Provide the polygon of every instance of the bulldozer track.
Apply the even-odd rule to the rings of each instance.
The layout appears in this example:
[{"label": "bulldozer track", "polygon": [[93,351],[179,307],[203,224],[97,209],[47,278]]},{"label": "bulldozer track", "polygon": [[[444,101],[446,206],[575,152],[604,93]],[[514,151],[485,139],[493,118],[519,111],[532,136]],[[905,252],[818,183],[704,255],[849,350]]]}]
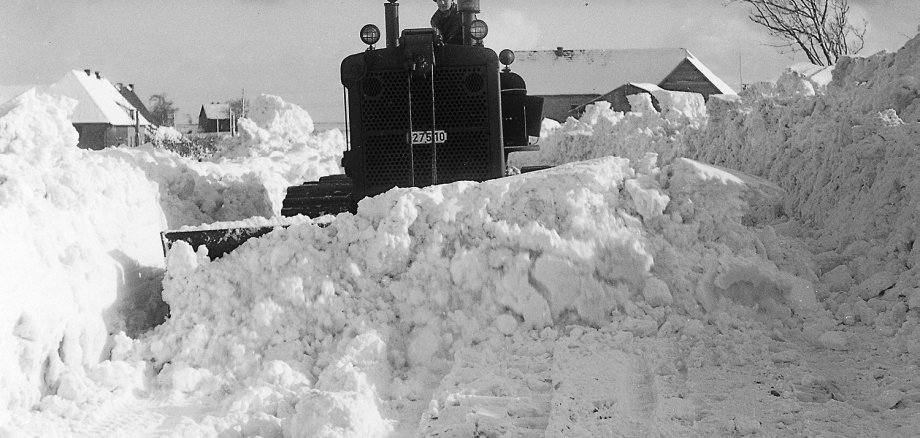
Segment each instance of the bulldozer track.
[{"label": "bulldozer track", "polygon": [[294,216],[301,214],[313,218],[327,214],[335,214],[347,211],[353,208],[354,200],[353,194],[354,188],[351,179],[344,175],[332,175],[320,178],[317,182],[307,182],[301,185],[288,187],[284,198],[281,213],[285,216]]}]

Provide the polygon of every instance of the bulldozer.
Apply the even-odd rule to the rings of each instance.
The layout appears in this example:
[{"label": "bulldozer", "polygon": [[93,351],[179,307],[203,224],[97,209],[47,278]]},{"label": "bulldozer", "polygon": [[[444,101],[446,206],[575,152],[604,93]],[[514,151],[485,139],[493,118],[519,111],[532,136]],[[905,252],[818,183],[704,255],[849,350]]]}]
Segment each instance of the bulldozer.
[{"label": "bulldozer", "polygon": [[[398,0],[389,0],[384,4],[385,34],[374,24],[364,25],[359,34],[367,50],[345,57],[341,64],[341,81],[346,93],[345,124],[347,147],[340,162],[345,174],[332,175],[287,188],[281,211],[282,216],[304,215],[313,218],[345,212],[356,213],[358,200],[383,193],[395,187],[422,187],[465,180],[480,182],[509,175],[507,160],[511,152],[539,150],[531,140],[539,137],[542,118],[543,98],[528,95],[525,80],[509,68],[514,60],[514,52],[506,48],[498,54],[484,45],[489,26],[475,15],[481,12],[479,0],[459,0],[457,10],[461,18],[462,44],[447,44],[437,28],[400,29]],[[276,226],[161,232],[164,254],[176,241],[185,241],[195,248],[205,244],[212,259],[230,252],[247,240],[271,232]],[[517,169],[521,172],[537,170],[544,166]],[[376,48],[382,35],[386,46]]]}]

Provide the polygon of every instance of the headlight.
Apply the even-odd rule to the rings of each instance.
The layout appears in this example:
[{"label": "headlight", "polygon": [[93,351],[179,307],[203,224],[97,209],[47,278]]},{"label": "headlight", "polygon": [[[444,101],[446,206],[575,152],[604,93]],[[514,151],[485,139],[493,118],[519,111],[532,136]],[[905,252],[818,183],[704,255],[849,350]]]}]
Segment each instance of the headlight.
[{"label": "headlight", "polygon": [[488,28],[487,24],[483,21],[478,19],[473,21],[470,25],[470,34],[473,39],[478,41],[483,40],[487,36],[488,32]]},{"label": "headlight", "polygon": [[505,49],[500,52],[499,57],[500,62],[504,65],[507,66],[513,63],[515,59],[515,55],[513,51],[509,49]]},{"label": "headlight", "polygon": [[361,41],[368,45],[373,45],[377,43],[380,38],[380,32],[379,28],[375,25],[371,24],[366,24],[361,30],[360,35]]}]

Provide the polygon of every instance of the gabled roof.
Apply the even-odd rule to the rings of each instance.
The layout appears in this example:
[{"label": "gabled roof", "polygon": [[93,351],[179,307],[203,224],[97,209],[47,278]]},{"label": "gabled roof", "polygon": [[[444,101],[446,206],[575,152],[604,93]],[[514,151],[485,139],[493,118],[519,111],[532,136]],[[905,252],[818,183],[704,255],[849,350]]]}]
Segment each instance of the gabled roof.
[{"label": "gabled roof", "polygon": [[[82,71],[73,70],[65,74],[62,79],[47,88],[50,93],[64,95],[79,101],[71,117],[71,122],[75,124],[90,123],[100,123],[118,126],[133,126],[135,122],[130,115],[130,110],[136,110],[133,105],[124,98],[107,79],[89,75]],[[138,113],[139,125],[150,125],[149,121]]]},{"label": "gabled roof", "polygon": [[528,51],[515,52],[515,61],[510,68],[526,80],[529,95],[603,94],[628,83],[646,83],[659,84],[667,78],[682,61],[688,60],[721,91],[726,94],[736,94],[726,83],[716,76],[686,49],[674,48],[608,50],[564,50],[560,48],[554,50]]},{"label": "gabled roof", "polygon": [[642,90],[646,91],[650,93],[656,91],[662,91],[662,89],[656,85],[655,84],[647,83],[630,83],[625,85],[631,85]]},{"label": "gabled roof", "polygon": [[730,86],[717,76],[697,58],[688,51],[688,56],[687,60],[693,64],[722,94],[737,94]]},{"label": "gabled roof", "polygon": [[141,100],[134,91],[133,86],[129,87],[122,86],[120,84],[116,88],[119,93],[138,110],[145,119],[149,120],[151,119],[151,115],[149,111]]},{"label": "gabled roof", "polygon": [[216,120],[221,120],[230,119],[230,104],[226,103],[209,104],[202,105],[201,113],[203,113],[207,119]]},{"label": "gabled roof", "polygon": [[652,94],[658,91],[662,91],[664,90],[655,84],[647,83],[627,83],[607,93],[593,99],[580,105],[569,112],[569,115],[577,116],[584,112],[586,107],[601,101],[613,102],[613,95],[622,88],[631,86],[649,93]]}]

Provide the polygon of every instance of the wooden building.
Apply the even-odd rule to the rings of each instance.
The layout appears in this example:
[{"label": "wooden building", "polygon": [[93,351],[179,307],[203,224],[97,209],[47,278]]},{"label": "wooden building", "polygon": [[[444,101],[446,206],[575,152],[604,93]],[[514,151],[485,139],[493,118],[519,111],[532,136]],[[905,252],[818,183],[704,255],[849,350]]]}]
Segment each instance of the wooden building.
[{"label": "wooden building", "polygon": [[97,150],[113,146],[125,145],[131,147],[137,146],[146,142],[146,131],[150,123],[111,83],[98,72],[73,70],[67,73],[62,79],[48,87],[48,93],[63,95],[76,100],[77,104],[71,116],[71,121],[79,135],[78,147]]},{"label": "wooden building", "polygon": [[235,121],[232,116],[231,108],[229,103],[212,103],[210,104],[202,105],[199,115],[199,124],[198,133],[233,133]]},{"label": "wooden building", "polygon": [[567,50],[560,47],[554,50],[516,52],[516,60],[510,67],[526,80],[529,94],[544,97],[544,116],[561,122],[570,116],[580,116],[586,104],[600,100],[609,100],[615,110],[629,111],[627,95],[647,91],[636,84],[651,84],[665,90],[700,93],[706,99],[713,94],[736,94],[734,90],[718,77],[685,48],[667,49],[587,50]]}]

